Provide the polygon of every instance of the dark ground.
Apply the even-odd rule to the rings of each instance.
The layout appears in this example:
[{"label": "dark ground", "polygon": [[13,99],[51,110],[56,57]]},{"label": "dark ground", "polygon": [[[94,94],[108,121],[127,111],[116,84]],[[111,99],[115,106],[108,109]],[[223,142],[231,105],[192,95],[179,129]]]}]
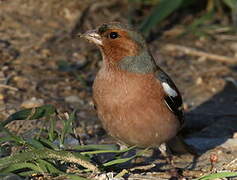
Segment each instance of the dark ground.
[{"label": "dark ground", "polygon": [[[4,120],[9,115],[20,109],[49,103],[54,105],[62,112],[69,112],[78,107],[78,126],[77,130],[84,138],[85,143],[91,143],[114,142],[111,138],[107,137],[103,131],[94,111],[91,107],[91,85],[100,64],[100,54],[96,47],[80,39],[70,37],[75,32],[81,32],[95,27],[103,22],[116,21],[128,22],[127,17],[132,14],[125,1],[114,0],[110,1],[98,1],[86,0],[82,2],[75,0],[68,1],[64,0],[59,1],[53,0],[48,1],[40,0],[35,1],[25,0],[2,0],[0,6],[0,119]],[[184,129],[186,141],[196,147],[202,155],[197,159],[193,160],[192,155],[174,156],[176,166],[181,168],[185,167],[184,175],[191,177],[199,176],[210,171],[210,155],[216,155],[218,160],[214,167],[213,172],[223,170],[237,170],[237,87],[236,83],[237,75],[237,65],[224,64],[217,61],[211,61],[203,57],[188,56],[179,51],[167,51],[165,47],[169,43],[192,47],[205,52],[232,57],[237,56],[237,35],[230,39],[223,39],[220,33],[213,33],[211,37],[197,37],[190,35],[177,38],[175,31],[182,27],[182,21],[165,32],[159,34],[149,45],[155,58],[161,57],[158,62],[175,81],[183,96],[186,114],[186,125]],[[167,174],[156,169],[150,169],[139,171],[132,171],[130,179],[147,179],[168,178]],[[31,129],[43,125],[42,121],[13,122],[8,128],[19,133],[24,133]],[[160,161],[153,158],[153,164]],[[86,10],[91,2],[92,6]]]}]

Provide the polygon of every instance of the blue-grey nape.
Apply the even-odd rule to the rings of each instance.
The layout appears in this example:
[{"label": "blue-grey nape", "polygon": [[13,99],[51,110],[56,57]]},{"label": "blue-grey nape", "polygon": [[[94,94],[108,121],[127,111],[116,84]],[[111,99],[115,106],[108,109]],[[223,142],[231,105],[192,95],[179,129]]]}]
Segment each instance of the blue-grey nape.
[{"label": "blue-grey nape", "polygon": [[146,51],[142,51],[138,56],[128,56],[124,57],[120,62],[119,60],[118,66],[123,70],[130,72],[143,74],[155,72],[157,67],[153,59],[147,50],[144,50]]},{"label": "blue-grey nape", "polygon": [[140,48],[145,50],[146,48],[147,50],[146,42],[144,38],[140,33],[133,31],[128,31],[128,36],[129,36],[131,40],[135,41],[140,47]]}]

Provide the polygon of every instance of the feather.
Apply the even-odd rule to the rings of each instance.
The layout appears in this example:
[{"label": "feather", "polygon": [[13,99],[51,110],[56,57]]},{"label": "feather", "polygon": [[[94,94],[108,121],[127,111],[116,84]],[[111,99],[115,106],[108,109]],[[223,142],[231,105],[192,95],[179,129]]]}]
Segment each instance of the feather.
[{"label": "feather", "polygon": [[183,124],[184,123],[183,114],[182,98],[177,88],[174,83],[171,79],[163,70],[158,67],[157,66],[157,71],[155,75],[157,79],[159,79],[160,82],[163,88],[166,95],[164,99],[165,103],[172,112],[178,117],[181,124]]}]

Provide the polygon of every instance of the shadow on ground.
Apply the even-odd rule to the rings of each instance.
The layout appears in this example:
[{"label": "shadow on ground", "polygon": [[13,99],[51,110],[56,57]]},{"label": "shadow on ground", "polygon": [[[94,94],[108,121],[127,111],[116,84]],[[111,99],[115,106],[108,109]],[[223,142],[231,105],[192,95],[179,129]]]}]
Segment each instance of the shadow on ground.
[{"label": "shadow on ground", "polygon": [[187,113],[186,117],[187,121],[186,127],[184,129],[185,133],[188,134],[186,139],[188,143],[199,149],[200,153],[204,153],[209,150],[221,145],[229,140],[233,138],[235,132],[237,132],[237,88],[232,82],[228,82],[222,91],[215,95],[210,99],[204,103]]}]

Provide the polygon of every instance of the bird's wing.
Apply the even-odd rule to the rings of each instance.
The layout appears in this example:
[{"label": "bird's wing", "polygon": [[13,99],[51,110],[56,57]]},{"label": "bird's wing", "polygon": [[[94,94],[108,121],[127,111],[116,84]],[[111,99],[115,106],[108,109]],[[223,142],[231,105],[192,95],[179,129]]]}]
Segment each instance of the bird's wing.
[{"label": "bird's wing", "polygon": [[157,66],[157,70],[155,74],[156,78],[159,79],[160,82],[163,88],[166,95],[164,99],[166,104],[171,111],[177,116],[179,120],[181,125],[184,123],[183,114],[183,107],[182,98],[179,91],[178,90],[174,83],[171,79],[163,70],[158,67]]}]

